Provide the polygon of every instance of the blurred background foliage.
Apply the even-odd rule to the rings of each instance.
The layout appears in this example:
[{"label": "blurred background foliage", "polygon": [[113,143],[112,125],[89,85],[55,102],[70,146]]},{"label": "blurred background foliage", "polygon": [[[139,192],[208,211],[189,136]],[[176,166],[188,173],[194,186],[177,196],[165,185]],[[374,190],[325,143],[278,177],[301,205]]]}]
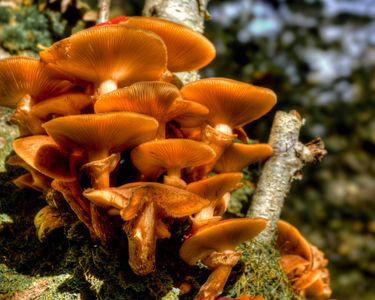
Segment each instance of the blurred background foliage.
[{"label": "blurred background foliage", "polygon": [[373,284],[375,277],[375,86],[375,8],[371,0],[346,1],[342,0],[264,1],[234,0],[230,1],[210,1],[208,9],[213,19],[207,23],[206,34],[215,44],[218,53],[214,62],[203,72],[203,76],[220,76],[232,78],[273,89],[278,94],[278,105],[267,117],[249,125],[246,129],[252,138],[266,141],[275,110],[296,109],[307,121],[301,132],[301,140],[306,142],[317,136],[322,137],[329,153],[320,164],[304,168],[302,181],[294,183],[281,217],[296,225],[310,241],[324,250],[330,261],[329,266],[332,278],[333,297],[340,299],[375,299],[375,288]]},{"label": "blurred background foliage", "polygon": [[[310,241],[322,249],[330,260],[329,266],[332,278],[333,298],[350,300],[359,299],[365,300],[375,299],[375,185],[375,8],[373,0],[302,0],[298,1],[254,0],[210,0],[208,9],[212,19],[206,22],[205,34],[216,46],[217,56],[213,63],[201,72],[203,77],[228,77],[273,89],[278,94],[278,103],[275,109],[264,118],[249,125],[246,129],[251,138],[266,142],[275,111],[296,109],[307,121],[301,132],[301,140],[307,142],[316,136],[322,137],[329,153],[319,165],[305,167],[302,181],[294,183],[283,212],[283,218],[296,225]],[[27,15],[6,15],[0,11],[0,45],[9,52],[16,52],[10,38],[18,39],[20,34],[27,36],[28,45],[18,50],[34,52],[39,43],[45,46],[65,35],[92,23],[93,16],[86,4],[95,9],[96,1],[69,1],[39,0],[27,14],[32,15],[35,9],[51,10],[40,17],[40,26],[54,26],[48,35],[39,33],[41,39],[30,42],[38,33],[25,33],[29,27],[14,29],[18,19],[27,19]],[[112,17],[125,14],[140,15],[144,1],[112,0]],[[62,11],[61,3],[65,3],[70,10]],[[250,195],[251,186],[245,191]],[[18,2],[1,0],[0,2]]]}]

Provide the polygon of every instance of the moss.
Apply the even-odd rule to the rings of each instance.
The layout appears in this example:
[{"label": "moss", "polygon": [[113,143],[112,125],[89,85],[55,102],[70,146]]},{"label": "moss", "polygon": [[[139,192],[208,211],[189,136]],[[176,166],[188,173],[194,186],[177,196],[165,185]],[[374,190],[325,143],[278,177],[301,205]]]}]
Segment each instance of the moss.
[{"label": "moss", "polygon": [[[61,39],[70,34],[72,30],[77,24],[88,7],[84,5],[80,5],[76,7],[70,5],[68,9],[69,13],[62,13],[58,10],[53,10],[54,7],[42,9],[42,11],[38,9],[38,4],[27,6],[23,6],[18,9],[0,8],[0,46],[12,54],[24,54],[36,56],[42,47],[50,46],[54,42]],[[83,23],[83,27],[87,24]]]},{"label": "moss", "polygon": [[238,274],[237,279],[227,283],[225,294],[229,296],[248,295],[260,295],[269,300],[301,300],[304,298],[297,298],[294,294],[284,273],[279,263],[280,256],[279,252],[275,250],[273,246],[255,241],[251,241],[242,245],[239,249],[242,253],[241,264],[235,269],[231,277],[235,279],[237,272]]}]

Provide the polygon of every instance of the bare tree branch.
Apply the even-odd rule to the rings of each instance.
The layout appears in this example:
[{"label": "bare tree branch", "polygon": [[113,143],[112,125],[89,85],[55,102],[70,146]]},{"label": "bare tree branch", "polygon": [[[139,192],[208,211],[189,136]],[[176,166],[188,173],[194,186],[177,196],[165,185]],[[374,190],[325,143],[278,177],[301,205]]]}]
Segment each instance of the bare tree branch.
[{"label": "bare tree branch", "polygon": [[98,15],[96,23],[98,24],[101,23],[108,21],[109,17],[110,10],[111,0],[98,0]]},{"label": "bare tree branch", "polygon": [[327,153],[324,148],[324,144],[320,138],[316,138],[311,142],[305,145],[299,142],[299,133],[304,121],[296,111],[287,112],[278,111],[275,116],[272,127],[269,139],[269,143],[272,147],[274,152],[272,157],[266,162],[263,169],[254,194],[252,204],[247,213],[248,217],[262,217],[269,220],[267,227],[257,239],[270,243],[273,240],[277,222],[280,216],[284,201],[290,189],[292,181],[300,177],[300,171],[305,164],[319,161]]}]

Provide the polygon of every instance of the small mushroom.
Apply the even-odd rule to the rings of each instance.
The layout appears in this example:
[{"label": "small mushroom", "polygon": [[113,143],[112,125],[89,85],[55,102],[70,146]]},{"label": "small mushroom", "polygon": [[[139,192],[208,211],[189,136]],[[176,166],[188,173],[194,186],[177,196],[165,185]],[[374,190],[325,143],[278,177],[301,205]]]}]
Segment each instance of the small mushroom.
[{"label": "small mushroom", "polygon": [[[87,152],[88,160],[91,164],[85,165],[85,169],[88,170],[91,178],[92,186],[97,189],[109,187],[110,173],[119,160],[114,156],[108,157],[112,154],[121,152],[134,146],[151,139],[155,136],[157,130],[158,124],[156,120],[150,117],[140,114],[125,112],[113,112],[115,113],[92,114],[68,116],[57,118],[43,124],[48,134],[60,145],[66,149],[83,149]],[[92,226],[96,234],[104,244],[110,239],[110,233],[105,226],[105,216],[100,209],[93,204],[90,204]]]},{"label": "small mushroom", "polygon": [[211,165],[207,166],[203,173],[208,173],[213,167],[216,161],[220,158],[222,154],[233,142],[235,138],[234,129],[239,128],[261,117],[273,107],[276,102],[276,96],[271,90],[233,80],[222,78],[208,78],[192,82],[184,86],[181,90],[181,94],[184,99],[197,102],[205,106],[209,109],[209,114],[206,121],[207,125],[202,132],[202,141],[210,145],[215,151],[216,155],[216,159]]},{"label": "small mushroom", "polygon": [[328,260],[324,258],[324,254],[317,248],[309,244],[308,242],[295,227],[288,223],[280,220],[278,223],[278,236],[276,244],[282,255],[280,262],[292,285],[296,292],[299,294],[305,295],[307,299],[313,299],[320,300],[329,299],[332,292],[330,285],[330,278],[328,269],[326,267]]},{"label": "small mushroom", "polygon": [[119,111],[129,111],[148,115],[154,117],[159,123],[159,128],[156,137],[160,139],[165,138],[165,126],[168,121],[175,119],[187,127],[192,127],[199,126],[204,120],[208,113],[208,109],[198,103],[189,101],[182,100],[181,96],[177,87],[169,83],[155,81],[151,82],[138,82],[130,86],[102,95],[98,96],[95,105],[95,113]]},{"label": "small mushroom", "polygon": [[120,87],[144,80],[159,80],[166,69],[167,63],[167,56],[165,46],[162,40],[155,34],[151,32],[119,25],[113,25],[90,28],[83,30],[55,43],[50,47],[40,52],[41,60],[70,75],[94,84],[96,93],[98,95],[110,92]]},{"label": "small mushroom", "polygon": [[[139,144],[154,138],[157,130],[158,124],[156,120],[150,117],[136,113],[126,112],[112,112],[114,113],[90,114],[68,116],[57,118],[43,124],[47,132],[55,141],[65,149],[72,151],[75,149],[85,149],[88,155],[88,162],[99,161],[107,158],[110,154],[122,152]],[[104,188],[109,186],[109,172],[96,172],[94,168],[88,168],[94,188]]]},{"label": "small mushroom", "polygon": [[305,259],[309,262],[309,269],[311,269],[312,263],[312,250],[310,245],[308,242],[296,228],[290,224],[280,219],[277,224],[278,234],[276,242],[276,245],[282,255],[287,255],[289,254],[298,255]]},{"label": "small mushroom", "polygon": [[225,220],[204,226],[191,234],[184,242],[181,247],[179,253],[181,258],[190,265],[194,265],[200,260],[213,271],[195,298],[197,300],[214,300],[221,293],[230,274],[233,266],[240,260],[241,253],[233,251],[238,245],[253,238],[261,232],[266,226],[266,220],[258,218],[240,218]]},{"label": "small mushroom", "polygon": [[129,243],[129,264],[134,272],[139,275],[145,275],[153,271],[155,267],[155,254],[156,240],[160,238],[166,238],[170,236],[168,228],[161,220],[166,217],[181,218],[195,213],[208,204],[208,201],[190,192],[170,186],[158,183],[150,182],[137,182],[123,185],[119,187],[96,190],[90,189],[84,191],[84,196],[97,205],[104,206],[111,206],[121,211],[120,215],[125,222],[124,229],[128,237]]},{"label": "small mushroom", "polygon": [[216,52],[212,43],[201,34],[185,26],[170,21],[152,17],[147,17],[131,16],[119,21],[119,24],[151,31],[158,35],[166,45],[168,58],[168,71],[175,72],[190,71],[199,69],[205,66],[211,62],[215,56]]},{"label": "small mushroom", "polygon": [[31,133],[36,134],[40,134],[44,133],[42,128],[40,120],[29,114],[32,106],[44,99],[59,95],[73,88],[73,84],[66,79],[61,73],[51,69],[36,59],[28,57],[13,57],[0,60],[0,105],[16,109],[11,120],[20,126],[21,135],[25,135]]},{"label": "small mushroom", "polygon": [[273,151],[271,146],[267,144],[258,143],[254,144],[248,144],[234,143],[228,147],[217,161],[214,167],[214,171],[220,173],[235,172],[239,172],[249,165],[259,161],[262,161],[266,159],[271,156]]},{"label": "small mushroom", "polygon": [[51,137],[43,135],[33,135],[35,136],[22,137],[13,141],[13,148],[17,155],[24,160],[27,164],[41,173],[51,178],[67,181],[73,181],[76,177],[69,154],[62,149]]},{"label": "small mushroom", "polygon": [[79,93],[69,93],[62,95],[47,99],[38,103],[31,107],[31,114],[35,116],[44,122],[56,117],[64,116],[69,115],[76,115],[81,113],[81,111],[93,103],[91,97],[85,94]]},{"label": "small mushroom", "polygon": [[7,159],[6,163],[10,165],[24,167],[29,173],[24,174],[13,180],[13,182],[17,187],[22,188],[27,188],[32,189],[43,192],[50,188],[50,186],[52,179],[49,177],[41,173],[29,165],[22,159],[18,155],[14,155]]},{"label": "small mushroom", "polygon": [[268,112],[276,104],[276,96],[271,90],[241,82],[229,79],[221,78],[208,78],[192,82],[184,86],[181,90],[182,97],[187,100],[194,101],[204,105],[208,108],[210,112],[207,121],[209,125],[222,132],[228,134],[232,134],[234,128],[239,128],[259,118]]},{"label": "small mushroom", "polygon": [[243,176],[242,173],[228,173],[224,174],[221,174],[209,177],[205,179],[191,183],[187,185],[186,190],[194,193],[205,199],[209,200],[210,204],[205,207],[192,218],[193,224],[193,228],[200,227],[204,224],[206,224],[209,220],[214,218],[216,222],[217,218],[214,217],[217,208],[225,195],[230,193],[230,192],[238,187]]},{"label": "small mushroom", "polygon": [[164,176],[164,183],[165,183],[179,187],[185,187],[186,183],[181,178],[181,170],[185,168],[198,166],[210,163],[215,157],[214,151],[204,143],[185,139],[168,139],[162,140],[151,141],[140,145],[133,149],[131,153],[131,158],[133,163],[137,168],[146,178],[157,179],[165,170],[168,174]]}]

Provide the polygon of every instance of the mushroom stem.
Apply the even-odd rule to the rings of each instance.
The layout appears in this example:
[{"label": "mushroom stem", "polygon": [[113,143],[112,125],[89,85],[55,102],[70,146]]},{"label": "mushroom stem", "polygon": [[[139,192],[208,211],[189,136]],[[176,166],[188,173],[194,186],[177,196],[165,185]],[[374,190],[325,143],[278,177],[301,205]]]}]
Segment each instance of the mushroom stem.
[{"label": "mushroom stem", "polygon": [[15,111],[11,117],[11,122],[18,125],[20,132],[21,136],[25,135],[29,135],[30,133],[35,134],[44,134],[45,132],[41,126],[42,122],[38,118],[34,116],[30,113],[32,105],[33,105],[33,101],[30,95],[26,94],[20,101]]},{"label": "mushroom stem", "polygon": [[217,124],[215,127],[216,130],[222,133],[229,135],[233,135],[233,130],[229,125],[225,124]]},{"label": "mushroom stem", "polygon": [[159,124],[155,139],[165,139],[166,135],[166,123],[162,121],[159,120]]},{"label": "mushroom stem", "polygon": [[[98,189],[105,188],[109,187],[109,178],[110,172],[107,170],[101,170],[94,167],[90,167],[90,172],[91,182],[94,189]],[[99,161],[106,158],[109,155],[107,150],[103,150],[105,151],[89,151],[88,156],[88,161],[91,162],[95,161]]]},{"label": "mushroom stem", "polygon": [[[92,227],[95,233],[103,244],[106,244],[109,240],[111,235],[112,235],[110,226],[107,225],[108,221],[108,215],[106,215],[102,209],[95,204],[90,201],[90,208]],[[88,168],[90,168],[90,174],[92,185],[94,189],[98,189],[105,188],[109,187],[109,181],[110,173],[108,169],[104,170],[93,166]],[[108,151],[104,150],[100,151],[89,151],[88,155],[88,159],[90,162],[102,159],[108,157]]]},{"label": "mushroom stem", "polygon": [[113,80],[109,79],[109,80],[104,81],[100,83],[98,87],[96,89],[97,92],[96,93],[97,95],[101,95],[104,94],[109,93],[117,89],[118,87],[117,83]]},{"label": "mushroom stem", "polygon": [[163,179],[163,183],[175,187],[184,189],[186,186],[186,182],[182,179],[181,178],[181,169],[179,168],[169,168],[167,172],[167,176],[166,174]]},{"label": "mushroom stem", "polygon": [[142,213],[134,220],[125,223],[124,228],[125,232],[127,233],[129,245],[128,244],[129,252],[129,264],[135,274],[143,276],[155,270],[155,252],[156,244],[155,223],[156,211],[154,203],[151,201],[146,203]]},{"label": "mushroom stem", "polygon": [[81,222],[84,223],[89,230],[91,234],[93,234],[93,230],[91,222],[89,204],[86,198],[83,198],[81,192],[80,187],[77,181],[70,182],[66,182],[57,180],[54,180],[51,185],[54,190],[61,192],[65,200]]},{"label": "mushroom stem", "polygon": [[222,130],[219,130],[216,127],[214,128],[209,125],[205,126],[202,131],[202,141],[211,147],[214,151],[216,155],[214,160],[208,164],[195,168],[191,175],[191,180],[194,181],[200,180],[200,179],[205,177],[214,167],[216,163],[220,158],[226,149],[232,144],[235,137],[232,133],[228,134],[223,131],[226,127],[226,131],[232,130],[230,127],[224,124],[219,124],[219,129],[220,129],[220,125],[224,125],[223,126]]},{"label": "mushroom stem", "polygon": [[204,264],[213,270],[204,285],[201,286],[199,293],[195,296],[194,300],[213,300],[217,298],[222,292],[233,267],[239,260],[241,256],[241,253],[232,251],[225,251],[221,253],[217,252],[211,253],[207,258],[203,260]]}]

